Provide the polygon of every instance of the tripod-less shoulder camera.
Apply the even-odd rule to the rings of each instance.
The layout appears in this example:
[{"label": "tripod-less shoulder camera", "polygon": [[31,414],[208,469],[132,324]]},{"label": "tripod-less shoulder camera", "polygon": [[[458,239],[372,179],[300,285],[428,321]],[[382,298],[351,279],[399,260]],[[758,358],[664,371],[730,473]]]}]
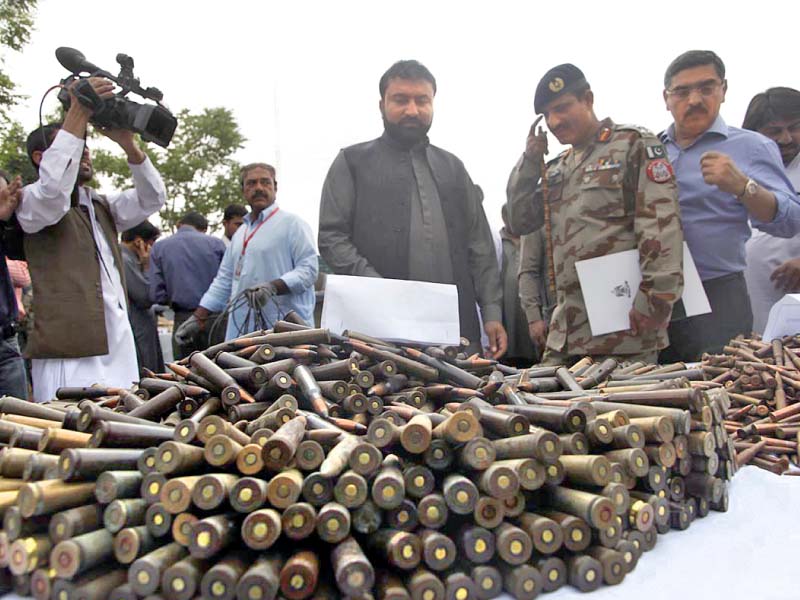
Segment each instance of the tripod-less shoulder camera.
[{"label": "tripod-less shoulder camera", "polygon": [[[94,111],[90,121],[98,127],[127,129],[141,135],[144,140],[166,148],[169,144],[177,126],[177,119],[161,102],[163,98],[163,93],[154,87],[143,88],[133,73],[134,63],[133,58],[124,54],[117,54],[116,59],[120,67],[119,75],[115,76],[89,62],[80,51],[66,47],[61,47],[56,50],[56,58],[71,74],[60,82],[65,86],[60,90],[58,97],[65,109],[69,108],[71,99],[66,87],[77,79],[73,92],[78,101]],[[122,89],[111,98],[103,99],[97,95],[87,79],[93,76],[105,77],[115,83]],[[127,94],[131,92],[156,103],[141,104],[126,98]]]}]

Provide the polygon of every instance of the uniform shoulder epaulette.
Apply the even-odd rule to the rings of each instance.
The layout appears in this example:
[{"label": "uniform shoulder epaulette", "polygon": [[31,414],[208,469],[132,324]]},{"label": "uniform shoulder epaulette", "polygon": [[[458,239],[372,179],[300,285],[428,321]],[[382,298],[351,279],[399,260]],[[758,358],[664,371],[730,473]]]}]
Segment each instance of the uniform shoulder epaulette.
[{"label": "uniform shoulder epaulette", "polygon": [[643,137],[656,137],[656,135],[650,130],[645,127],[633,124],[616,124],[615,127],[618,130],[627,130],[634,131],[638,133]]},{"label": "uniform shoulder epaulette", "polygon": [[565,149],[560,153],[550,160],[546,162],[546,166],[548,167],[555,163],[559,161],[563,158],[568,154],[570,150],[569,149]]}]

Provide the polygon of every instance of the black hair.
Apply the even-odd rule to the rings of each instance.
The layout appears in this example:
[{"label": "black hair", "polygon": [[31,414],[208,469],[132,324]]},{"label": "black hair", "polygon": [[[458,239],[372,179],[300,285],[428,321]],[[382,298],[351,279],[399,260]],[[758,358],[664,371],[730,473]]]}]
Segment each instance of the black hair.
[{"label": "black hair", "polygon": [[800,118],[800,91],[786,87],[774,87],[755,95],[749,103],[744,119],[742,127],[749,130],[758,131],[772,121],[794,121]]},{"label": "black hair", "polygon": [[62,127],[61,123],[50,123],[40,127],[29,133],[26,142],[26,149],[29,159],[34,166],[38,171],[38,166],[33,160],[33,153],[36,151],[44,152],[52,143],[57,133]]},{"label": "black hair", "polygon": [[133,241],[137,238],[140,238],[146,242],[157,239],[161,234],[161,230],[147,220],[146,220],[123,232],[121,238],[123,242],[129,242]]},{"label": "black hair", "polygon": [[189,225],[201,231],[207,231],[209,224],[205,216],[196,211],[189,211],[182,216],[178,221],[178,225]]},{"label": "black hair", "polygon": [[712,64],[720,80],[725,80],[725,66],[722,60],[715,52],[708,50],[691,50],[682,54],[673,60],[667,68],[664,77],[664,88],[669,88],[672,78],[679,72],[691,68]]},{"label": "black hair", "polygon": [[391,79],[420,80],[428,81],[432,85],[435,96],[437,90],[436,81],[433,75],[426,67],[416,60],[402,60],[395,63],[384,73],[380,79],[379,84],[380,97],[384,98],[385,92]]},{"label": "black hair", "polygon": [[224,211],[223,216],[223,221],[228,221],[235,217],[243,217],[247,215],[248,210],[243,204],[234,203],[227,206]]}]

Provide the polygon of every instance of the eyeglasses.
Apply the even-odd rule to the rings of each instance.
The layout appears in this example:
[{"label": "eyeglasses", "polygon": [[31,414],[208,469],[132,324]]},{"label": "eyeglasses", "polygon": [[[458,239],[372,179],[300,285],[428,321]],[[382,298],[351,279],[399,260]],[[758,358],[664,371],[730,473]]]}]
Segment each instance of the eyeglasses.
[{"label": "eyeglasses", "polygon": [[697,91],[703,97],[709,97],[715,94],[718,88],[724,84],[724,82],[713,80],[705,81],[697,84],[684,86],[678,86],[666,91],[668,95],[679,100],[684,100],[688,99],[693,91]]}]

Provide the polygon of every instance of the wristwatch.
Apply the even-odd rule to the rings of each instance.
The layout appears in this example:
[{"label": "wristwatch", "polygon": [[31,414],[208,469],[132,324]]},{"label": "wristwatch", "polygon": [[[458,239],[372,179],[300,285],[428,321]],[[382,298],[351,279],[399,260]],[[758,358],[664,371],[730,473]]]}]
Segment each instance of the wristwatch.
[{"label": "wristwatch", "polygon": [[758,191],[759,185],[756,181],[749,177],[742,192],[736,196],[737,200],[741,200],[746,197],[749,198],[753,197]]}]

